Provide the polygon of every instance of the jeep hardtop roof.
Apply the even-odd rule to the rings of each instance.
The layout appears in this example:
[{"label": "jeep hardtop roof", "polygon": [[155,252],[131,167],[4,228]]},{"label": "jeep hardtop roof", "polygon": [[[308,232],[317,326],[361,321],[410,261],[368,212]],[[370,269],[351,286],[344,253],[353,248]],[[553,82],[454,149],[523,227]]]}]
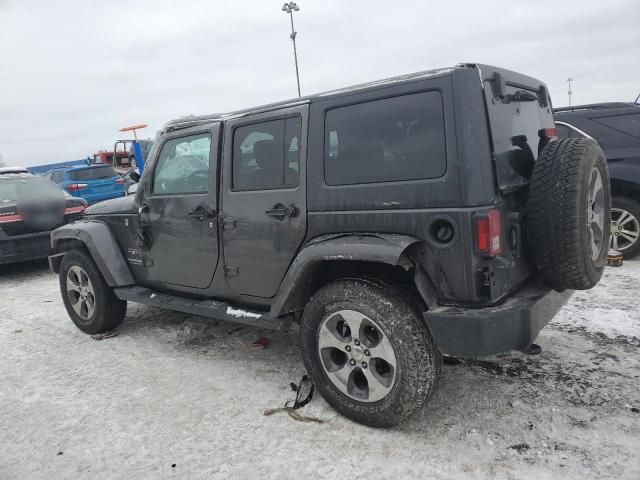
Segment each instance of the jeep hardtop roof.
[{"label": "jeep hardtop roof", "polygon": [[543,86],[542,82],[533,78],[511,71],[488,65],[476,63],[461,63],[455,66],[421,71],[373,81],[288,100],[276,102],[255,107],[230,112],[196,116],[191,115],[172,120],[166,123],[162,132],[172,131],[213,122],[220,121],[251,114],[264,112],[285,107],[291,107],[327,99],[340,97],[373,90],[393,85],[420,81],[426,78],[450,75],[455,71],[473,69],[478,70],[479,76],[491,73],[498,72],[520,84]]}]

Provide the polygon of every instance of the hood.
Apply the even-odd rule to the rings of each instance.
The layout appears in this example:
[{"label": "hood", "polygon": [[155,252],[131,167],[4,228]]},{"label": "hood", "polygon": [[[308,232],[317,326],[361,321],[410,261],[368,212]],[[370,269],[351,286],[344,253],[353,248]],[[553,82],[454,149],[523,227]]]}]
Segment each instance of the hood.
[{"label": "hood", "polygon": [[85,215],[96,215],[119,214],[126,214],[135,213],[135,195],[120,197],[98,203],[89,207],[84,211]]}]

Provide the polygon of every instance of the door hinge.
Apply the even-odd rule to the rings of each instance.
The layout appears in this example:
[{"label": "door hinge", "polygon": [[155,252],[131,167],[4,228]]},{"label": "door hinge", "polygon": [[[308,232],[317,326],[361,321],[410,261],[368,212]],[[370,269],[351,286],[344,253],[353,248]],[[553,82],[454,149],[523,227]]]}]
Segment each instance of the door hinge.
[{"label": "door hinge", "polygon": [[224,272],[226,277],[230,277],[237,276],[239,273],[239,268],[236,266],[229,264],[224,264]]}]

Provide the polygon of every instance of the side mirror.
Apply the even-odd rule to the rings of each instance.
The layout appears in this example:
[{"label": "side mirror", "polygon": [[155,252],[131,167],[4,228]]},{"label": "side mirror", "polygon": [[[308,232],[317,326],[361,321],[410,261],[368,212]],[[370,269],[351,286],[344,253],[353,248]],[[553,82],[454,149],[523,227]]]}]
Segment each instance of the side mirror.
[{"label": "side mirror", "polygon": [[133,170],[129,173],[130,178],[136,182],[140,182],[139,181],[141,177],[139,173],[137,171]]},{"label": "side mirror", "polygon": [[127,195],[131,195],[136,193],[138,188],[138,184],[136,183],[131,185],[130,185],[127,191]]}]

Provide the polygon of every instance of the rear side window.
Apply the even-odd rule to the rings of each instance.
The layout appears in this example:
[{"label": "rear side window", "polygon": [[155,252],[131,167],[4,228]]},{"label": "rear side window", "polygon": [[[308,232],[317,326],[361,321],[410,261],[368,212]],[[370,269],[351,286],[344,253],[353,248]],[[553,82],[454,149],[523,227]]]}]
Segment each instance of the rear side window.
[{"label": "rear side window", "polygon": [[416,94],[406,95],[337,108],[328,111],[325,118],[325,179],[328,185],[346,185],[437,178],[446,172],[446,158],[443,104],[440,92],[431,91]]},{"label": "rear side window", "polygon": [[248,190],[285,188],[298,186],[299,180],[299,152],[301,121],[300,116],[291,118],[268,121],[242,126],[235,129],[233,137],[232,172],[232,190]]},{"label": "rear side window", "polygon": [[111,178],[118,176],[118,175],[114,168],[110,166],[105,167],[91,168],[77,170],[73,170],[68,172],[68,176],[71,180],[78,181],[86,181]]},{"label": "rear side window", "polygon": [[16,178],[0,179],[0,205],[3,203],[14,202],[20,200],[26,201],[27,200],[42,198],[54,198],[63,194],[61,189],[47,179],[36,177],[30,177],[28,178]]},{"label": "rear side window", "polygon": [[62,182],[64,178],[62,172],[56,171],[51,175],[51,180],[56,183],[60,183]]}]

